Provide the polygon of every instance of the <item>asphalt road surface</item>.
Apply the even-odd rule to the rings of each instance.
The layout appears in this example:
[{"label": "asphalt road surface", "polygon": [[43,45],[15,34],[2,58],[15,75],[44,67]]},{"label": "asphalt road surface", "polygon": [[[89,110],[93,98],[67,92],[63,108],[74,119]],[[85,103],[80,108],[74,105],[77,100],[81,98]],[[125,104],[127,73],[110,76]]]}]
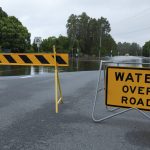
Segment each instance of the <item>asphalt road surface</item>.
[{"label": "asphalt road surface", "polygon": [[[9,77],[0,77],[0,150],[150,150],[150,120],[143,116],[138,112],[134,111],[130,111],[124,114],[115,117],[100,123],[93,122],[91,115],[97,81],[98,75],[98,71],[88,71],[86,72],[82,72],[60,73],[63,93],[64,104],[60,105],[58,114],[55,114],[54,91],[54,74],[48,74],[35,76]],[[104,104],[104,94],[100,93],[96,108],[96,117],[99,118],[107,115],[111,113],[106,110]]]}]

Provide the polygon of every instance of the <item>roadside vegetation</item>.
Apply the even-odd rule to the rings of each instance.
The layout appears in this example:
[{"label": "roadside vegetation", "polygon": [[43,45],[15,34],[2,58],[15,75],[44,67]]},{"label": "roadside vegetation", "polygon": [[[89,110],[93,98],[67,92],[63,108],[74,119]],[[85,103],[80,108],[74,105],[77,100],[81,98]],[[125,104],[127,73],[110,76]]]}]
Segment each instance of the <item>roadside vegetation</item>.
[{"label": "roadside vegetation", "polygon": [[[109,22],[107,18],[101,17],[97,19],[89,16],[84,12],[80,15],[71,14],[68,19],[66,25],[67,36],[60,35],[59,37],[51,36],[50,35],[47,39],[43,39],[39,51],[42,52],[52,52],[52,46],[56,44],[57,52],[66,52],[74,55],[78,54],[81,56],[91,56],[96,57],[100,56],[123,55],[129,54],[127,55],[142,56],[150,56],[150,41],[145,42],[144,46],[140,48],[140,45],[136,43],[126,43],[128,42],[120,43],[122,42],[116,43],[110,33],[111,27]],[[33,42],[32,44],[30,40],[31,35],[28,30],[16,17],[12,16],[8,16],[6,12],[5,13],[0,6],[0,52],[37,52],[37,45]],[[99,53],[100,50],[100,55]]]}]

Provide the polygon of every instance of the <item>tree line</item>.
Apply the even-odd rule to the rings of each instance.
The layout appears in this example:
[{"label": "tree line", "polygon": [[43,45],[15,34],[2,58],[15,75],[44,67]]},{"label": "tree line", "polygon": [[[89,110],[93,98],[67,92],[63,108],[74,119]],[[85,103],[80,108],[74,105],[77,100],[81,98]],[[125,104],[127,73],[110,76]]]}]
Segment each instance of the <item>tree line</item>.
[{"label": "tree line", "polygon": [[118,42],[117,47],[118,56],[119,55],[125,55],[129,54],[127,55],[138,56],[142,56],[142,49],[139,44],[135,43],[131,43],[125,42],[124,43]]},{"label": "tree line", "polygon": [[[111,29],[110,24],[107,18],[101,17],[97,19],[89,17],[85,12],[79,15],[71,14],[68,19],[66,24],[67,36],[60,35],[59,37],[51,36],[46,39],[43,39],[40,48],[40,52],[52,52],[52,46],[56,44],[57,52],[67,52],[72,54],[79,53],[82,55],[106,56],[107,55],[124,55],[126,54],[138,56],[150,56],[150,41],[146,42],[143,47],[136,43],[126,43],[128,42],[120,43],[122,42],[116,43],[110,33]],[[0,51],[3,52],[37,52],[37,47],[35,43],[31,44],[30,37],[31,35],[26,27],[22,25],[22,24],[16,17],[12,16],[8,16],[6,12],[5,13],[0,6]]]}]

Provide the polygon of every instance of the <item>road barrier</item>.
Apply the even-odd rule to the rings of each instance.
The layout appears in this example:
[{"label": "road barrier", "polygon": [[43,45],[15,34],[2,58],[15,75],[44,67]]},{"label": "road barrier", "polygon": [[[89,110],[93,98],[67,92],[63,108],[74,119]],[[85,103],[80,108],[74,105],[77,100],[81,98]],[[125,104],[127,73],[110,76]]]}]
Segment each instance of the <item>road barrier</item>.
[{"label": "road barrier", "polygon": [[[95,97],[93,108],[92,117],[95,122],[100,122],[113,117],[121,114],[131,110],[136,110],[142,114],[146,117],[150,119],[150,116],[141,110],[145,110],[150,111],[150,68],[134,67],[124,67],[124,65],[140,65],[144,64],[146,65],[150,65],[150,63],[142,63],[124,62],[104,61],[100,61],[100,66],[98,80]],[[98,97],[98,93],[102,92],[103,90],[105,93],[105,102],[106,110],[107,110],[113,113],[113,114],[103,117],[99,119],[96,119],[95,114],[95,110],[96,104]],[[115,112],[117,110],[121,108],[127,108],[127,109],[119,111]],[[104,79],[104,84],[102,87],[101,83]],[[103,71],[104,78],[103,80],[102,78],[102,73]],[[112,108],[112,107],[116,107],[117,108]],[[102,72],[102,68],[104,69]]]},{"label": "road barrier", "polygon": [[0,54],[0,65],[15,65],[32,66],[56,66],[54,65],[61,66],[68,66],[68,54],[57,54],[53,53],[55,54],[43,53],[37,53],[33,54],[35,53],[30,54],[24,53],[7,53],[5,54]]},{"label": "road barrier", "polygon": [[68,54],[66,54],[56,53],[56,49],[54,45],[53,47],[53,54],[47,53],[30,53],[32,54],[26,53],[4,53],[0,54],[0,65],[11,65],[28,66],[54,66],[55,68],[55,110],[57,114],[58,112],[58,105],[63,102],[62,92],[60,83],[58,67],[65,67],[69,65]]}]

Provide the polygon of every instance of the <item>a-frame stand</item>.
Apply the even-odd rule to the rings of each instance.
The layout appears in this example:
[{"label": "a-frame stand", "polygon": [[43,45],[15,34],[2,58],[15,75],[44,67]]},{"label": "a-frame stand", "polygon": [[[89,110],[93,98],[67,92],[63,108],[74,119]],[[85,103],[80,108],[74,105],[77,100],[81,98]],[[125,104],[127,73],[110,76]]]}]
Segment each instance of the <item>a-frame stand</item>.
[{"label": "a-frame stand", "polygon": [[[143,64],[148,65],[146,64],[150,65],[149,63],[138,63],[124,62],[120,62],[106,61],[102,61],[104,60],[100,61],[100,65],[98,79],[96,90],[95,97],[94,101],[92,114],[92,118],[94,122],[101,122],[108,119],[112,118],[118,115],[122,114],[131,110],[135,110],[139,112],[143,115],[149,119],[150,119],[150,116],[141,110],[137,108],[127,108],[118,112],[115,111],[121,108],[116,108],[110,109],[110,107],[106,106],[105,106],[107,111],[114,113],[110,115],[108,115],[104,117],[99,118],[99,119],[95,117],[95,113],[96,103],[98,99],[98,93],[104,91],[105,89],[106,72],[106,68],[110,63],[111,65],[114,64],[118,66],[121,64],[141,64],[139,65]],[[101,83],[103,79],[102,78],[102,73],[104,73],[104,83],[103,87],[101,87]],[[102,68],[104,68],[104,71],[102,71]]]}]

